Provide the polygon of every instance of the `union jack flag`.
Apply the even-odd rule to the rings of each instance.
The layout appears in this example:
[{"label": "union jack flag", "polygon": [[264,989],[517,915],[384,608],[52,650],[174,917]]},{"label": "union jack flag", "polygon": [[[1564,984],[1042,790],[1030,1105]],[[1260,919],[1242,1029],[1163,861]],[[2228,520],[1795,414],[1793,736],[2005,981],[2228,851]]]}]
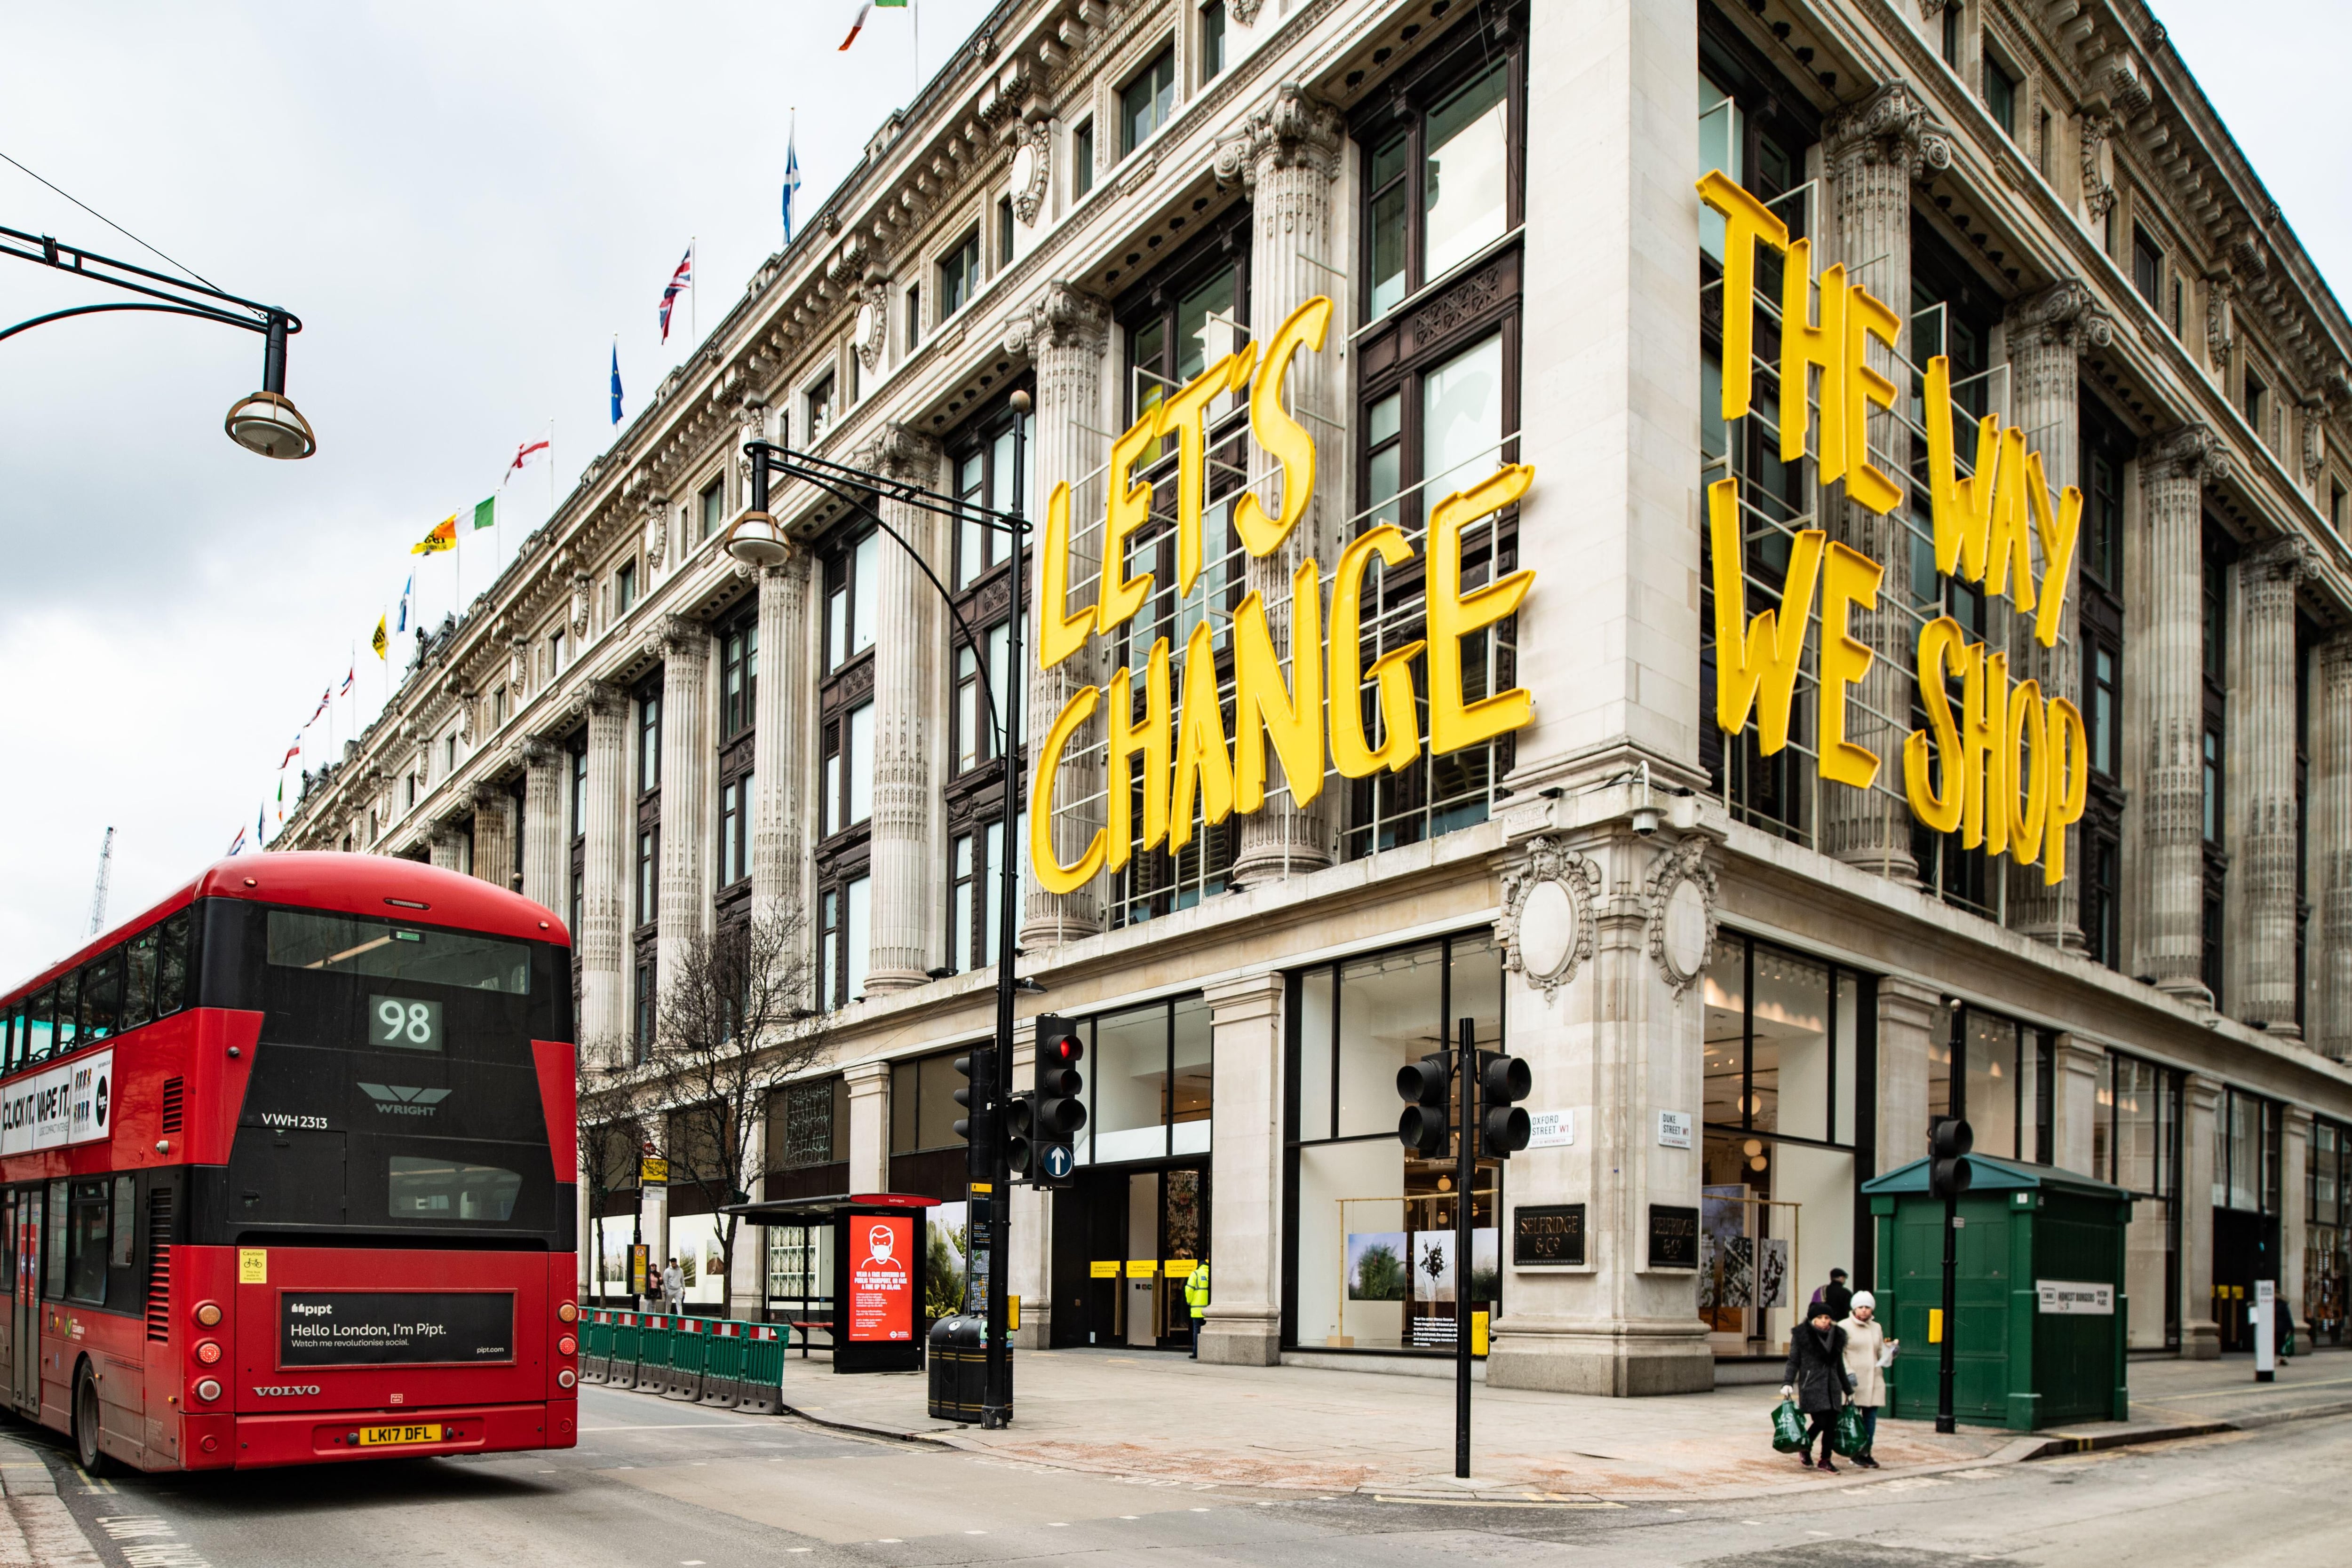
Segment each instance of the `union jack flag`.
[{"label": "union jack flag", "polygon": [[676,298],[693,283],[693,248],[691,244],[664,291],[659,309],[659,319],[662,342],[666,344]]}]

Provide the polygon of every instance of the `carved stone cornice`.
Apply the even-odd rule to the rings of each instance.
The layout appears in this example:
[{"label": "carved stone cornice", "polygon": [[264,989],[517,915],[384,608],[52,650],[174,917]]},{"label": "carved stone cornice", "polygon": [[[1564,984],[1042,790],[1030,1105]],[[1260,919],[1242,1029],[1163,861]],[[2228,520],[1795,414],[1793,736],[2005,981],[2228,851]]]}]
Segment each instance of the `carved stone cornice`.
[{"label": "carved stone cornice", "polygon": [[2010,351],[2040,344],[2070,347],[2078,353],[2086,348],[2106,348],[2113,343],[2113,319],[2098,307],[2095,297],[2085,284],[2070,277],[2011,303],[2005,318]]},{"label": "carved stone cornice", "polygon": [[2230,471],[2228,450],[2211,429],[2201,423],[2190,422],[2147,438],[2141,445],[2140,456],[2145,478],[2152,480],[2176,479],[2191,480],[2200,484],[2218,483],[2226,478]]},{"label": "carved stone cornice", "polygon": [[1825,156],[1833,163],[1853,159],[1869,163],[1902,162],[1913,181],[1950,167],[1954,157],[1949,138],[1932,118],[1919,94],[1907,83],[1899,80],[1886,83],[1859,103],[1835,116],[1823,130]]}]

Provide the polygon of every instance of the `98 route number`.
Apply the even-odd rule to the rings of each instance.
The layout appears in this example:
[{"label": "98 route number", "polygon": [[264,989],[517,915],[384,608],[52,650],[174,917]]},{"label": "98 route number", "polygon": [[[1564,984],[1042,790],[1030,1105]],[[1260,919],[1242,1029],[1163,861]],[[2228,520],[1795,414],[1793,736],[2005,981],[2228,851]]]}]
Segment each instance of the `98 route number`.
[{"label": "98 route number", "polygon": [[368,998],[369,1042],[377,1048],[435,1051],[442,1050],[442,1007],[440,1002],[379,995]]}]

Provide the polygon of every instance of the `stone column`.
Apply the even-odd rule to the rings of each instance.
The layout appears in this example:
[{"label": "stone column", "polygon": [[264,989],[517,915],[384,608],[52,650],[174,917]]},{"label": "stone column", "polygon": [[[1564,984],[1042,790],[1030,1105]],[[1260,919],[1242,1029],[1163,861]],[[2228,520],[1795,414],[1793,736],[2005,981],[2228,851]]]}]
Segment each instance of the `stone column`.
[{"label": "stone column", "polygon": [[602,682],[591,682],[585,692],[588,721],[582,930],[573,934],[581,971],[578,1025],[583,1064],[620,1065],[631,1057],[627,1043],[628,958],[625,949],[627,833],[625,815],[631,796],[626,780],[629,699],[623,690]]},{"label": "stone column", "polygon": [[2063,1032],[2054,1040],[2053,1103],[2053,1112],[2052,1164],[2060,1168],[2110,1180],[2110,1172],[2094,1169],[2095,1126],[2099,1113],[2098,1094],[2105,1066],[2105,1052],[2097,1046],[2071,1032]]},{"label": "stone column", "polygon": [[[1271,103],[1251,113],[1239,152],[1252,193],[1251,338],[1264,346],[1295,308],[1318,295],[1339,294],[1330,331],[1337,338],[1355,318],[1332,266],[1332,200],[1345,139],[1344,121],[1336,110],[1308,95],[1297,82],[1285,82]],[[1281,794],[1242,821],[1233,879],[1243,883],[1309,871],[1332,863],[1333,846],[1327,794],[1302,810],[1293,804],[1293,786],[1286,779]],[[1290,660],[1292,576],[1310,558],[1329,566],[1337,552],[1326,547],[1326,517],[1337,513],[1324,499],[1340,479],[1335,471],[1318,486],[1315,502],[1281,547],[1268,556],[1246,560],[1246,589],[1262,596],[1276,655]],[[1301,352],[1293,361],[1285,383],[1289,402],[1327,446],[1336,431],[1311,417],[1333,415],[1328,388],[1339,360],[1328,337],[1324,352]],[[1280,507],[1281,466],[1253,441],[1248,446],[1252,486],[1271,514]]]},{"label": "stone column", "polygon": [[[730,1263],[728,1286],[730,1316],[756,1321],[762,1317],[765,1301],[765,1227],[746,1222],[738,1226]],[[765,1114],[755,1115],[747,1133],[753,1186],[759,1186],[766,1169],[765,1146],[768,1124]],[[723,1237],[728,1219],[722,1214],[716,1221]]]},{"label": "stone column", "polygon": [[2298,837],[2296,780],[2298,690],[2295,632],[2295,589],[2315,560],[2309,542],[2288,535],[2267,543],[2247,557],[2238,570],[2238,647],[2230,727],[2233,762],[2231,808],[2231,921],[2230,1004],[2236,1016],[2276,1034],[2300,1039],[2294,992]]},{"label": "stone column", "polygon": [[[563,748],[546,739],[529,737],[516,748],[526,770],[526,794],[523,815],[523,894],[569,920],[567,876],[570,826],[565,821],[568,756]],[[576,945],[581,936],[573,932],[571,937]]]},{"label": "stone column", "polygon": [[2226,472],[2227,456],[2218,438],[2202,424],[2187,424],[2146,444],[2139,461],[2146,514],[2145,628],[2130,641],[2126,675],[2145,695],[2140,886],[2126,894],[2143,912],[2140,973],[2153,973],[2161,990],[2210,1007],[2212,996],[2201,980],[2203,866],[2201,778],[2203,589],[2201,486]]},{"label": "stone column", "polygon": [[[939,779],[934,776],[943,733],[943,606],[909,549],[936,565],[944,561],[938,515],[885,498],[879,513],[905,543],[885,537],[879,547],[877,598],[882,631],[875,642],[875,745],[871,838],[872,913],[867,995],[922,985],[941,953],[938,917],[944,903],[944,857],[940,849]],[[936,486],[939,444],[911,428],[893,423],[858,464],[914,484]]]},{"label": "stone column", "polygon": [[1213,1107],[1210,1260],[1213,1286],[1202,1333],[1200,1359],[1225,1364],[1272,1365],[1279,1362],[1282,1279],[1283,1145],[1280,1117],[1269,1110],[1283,1103],[1283,976],[1266,972],[1210,984],[1204,994],[1210,1007],[1217,1090]]},{"label": "stone column", "polygon": [[[1055,281],[1009,331],[1004,346],[1009,353],[1029,352],[1035,372],[1033,495],[1040,519],[1057,484],[1070,485],[1071,534],[1067,578],[1071,601],[1090,604],[1099,589],[1103,487],[1097,471],[1107,458],[1107,442],[1097,432],[1117,429],[1113,388],[1104,373],[1109,316],[1102,299]],[[1023,731],[1029,756],[1074,692],[1097,681],[1097,648],[1085,648],[1050,671],[1038,669],[1034,627],[1048,610],[1068,613],[1069,605],[1044,607],[1036,586],[1042,554],[1033,555],[1029,623],[1024,641],[1027,696]],[[1019,942],[1031,952],[1101,930],[1101,880],[1064,896],[1048,893],[1027,879]],[[1094,800],[1104,787],[1099,747],[1081,756],[1065,755],[1054,790],[1056,800]],[[1059,812],[1054,827],[1055,848],[1065,864],[1076,860],[1103,818],[1099,804]],[[1034,779],[1026,786],[1030,800],[1038,795]]]},{"label": "stone column", "polygon": [[2352,1056],[2352,634],[2340,633],[2322,643],[2315,654],[2310,714],[2307,846],[2310,886],[2317,892],[2317,919],[2305,968],[2310,978],[2306,1016],[2313,1022],[2312,1043],[2319,1051],[2339,1061]]},{"label": "stone column", "polygon": [[[1606,780],[1648,761],[1661,781],[1704,789],[1699,764],[1699,599],[1690,589],[1701,570],[1700,384],[1689,370],[1701,360],[1699,204],[1689,193],[1698,163],[1697,11],[1690,6],[1536,6],[1528,24],[1530,79],[1548,85],[1528,129],[1525,250],[1533,279],[1524,292],[1522,363],[1541,369],[1521,381],[1519,461],[1535,468],[1535,486],[1519,504],[1519,564],[1537,579],[1518,627],[1518,666],[1537,703],[1533,721],[1517,733],[1509,786],[1518,796]],[[1559,177],[1578,168],[1613,171],[1599,183]],[[1338,448],[1318,431],[1328,462]]]},{"label": "stone column", "polygon": [[[2042,453],[2047,482],[2054,492],[2079,482],[2077,468],[2081,434],[2079,359],[2084,347],[2106,348],[2113,340],[2112,322],[2083,284],[2068,278],[2011,305],[2005,324],[2006,357],[2011,371],[2011,421],[2024,431],[2028,446]],[[2083,948],[2076,875],[2051,888],[2038,866],[2009,868],[2011,926],[2040,941],[2072,950]],[[2037,678],[2045,699],[2062,695],[2084,707],[2078,640],[2080,585],[2068,581],[2057,645],[2045,650],[2026,632],[2022,618],[2011,622],[2018,629],[2011,651],[2012,678]],[[2084,865],[2080,825],[2069,830],[2066,862],[2071,869]],[[2079,545],[2073,572],[2079,579],[2082,554]]]},{"label": "stone column", "polygon": [[2216,1359],[2220,1353],[2213,1302],[2212,1192],[2216,1118],[2222,1087],[2219,1081],[2201,1074],[2188,1074],[2183,1088],[2179,1218],[2180,1353],[2185,1360]]},{"label": "stone column", "polygon": [[889,1062],[876,1061],[852,1064],[844,1071],[849,1095],[848,1152],[849,1179],[851,1192],[880,1192],[889,1190],[890,1088]]},{"label": "stone column", "polygon": [[665,985],[679,973],[679,961],[689,941],[708,929],[709,911],[707,889],[715,760],[709,696],[710,633],[706,624],[685,616],[669,616],[658,626],[646,649],[663,659],[660,745],[661,766],[657,972]]},{"label": "stone column", "polygon": [[509,892],[513,889],[514,842],[513,800],[502,784],[485,783],[474,785],[472,794],[475,804],[472,874]]},{"label": "stone column", "polygon": [[1876,1126],[1874,1168],[1881,1176],[1926,1156],[1930,1116],[1930,1051],[1937,1015],[1945,1009],[1941,992],[1919,981],[1889,976],[1877,983]]},{"label": "stone column", "polygon": [[2277,1293],[2297,1310],[2301,1326],[2297,1337],[2299,1347],[2309,1347],[2307,1293],[2305,1287],[2309,1216],[2308,1166],[2314,1112],[2293,1104],[2284,1107],[2281,1148],[2282,1212]]},{"label": "stone column", "polygon": [[429,831],[429,863],[437,868],[461,872],[464,864],[464,835],[460,828],[448,824],[434,824]]},{"label": "stone column", "polygon": [[752,856],[753,906],[761,915],[782,911],[805,915],[805,811],[813,781],[803,736],[813,690],[808,674],[810,557],[797,547],[783,565],[761,569],[758,578],[758,631],[761,671],[755,693],[754,773],[755,777]]},{"label": "stone column", "polygon": [[[1669,822],[1653,837],[1637,837],[1628,821],[1639,787],[1620,786],[1508,810],[1502,819],[1509,847],[1496,861],[1504,888],[1505,1032],[1512,1053],[1527,1060],[1546,1103],[1576,1110],[1575,1144],[1514,1158],[1506,1190],[1508,1207],[1577,1202],[1586,1206],[1586,1266],[1576,1271],[1521,1270],[1506,1259],[1504,1307],[1486,1366],[1489,1385],[1625,1396],[1703,1391],[1714,1385],[1714,1361],[1696,1307],[1701,1149],[1665,1145],[1661,1113],[1697,1119],[1702,1101],[1704,997],[1697,988],[1715,938],[1717,892],[1709,852],[1726,826],[1719,805],[1695,796],[1676,799]],[[1688,1218],[1687,1260],[1652,1249],[1654,1217],[1666,1223]]]},{"label": "stone column", "polygon": [[[1843,486],[1821,497],[1820,511],[1832,536],[1885,567],[1878,611],[1854,609],[1852,633],[1876,654],[1848,710],[1847,737],[1879,756],[1881,787],[1865,791],[1839,787],[1821,789],[1818,847],[1847,863],[1907,883],[1917,876],[1911,848],[1912,818],[1900,798],[1901,747],[1909,727],[1914,621],[1906,606],[1910,550],[1904,505],[1881,517],[1844,497]],[[1914,88],[1894,80],[1833,119],[1823,132],[1825,190],[1847,277],[1889,306],[1902,324],[1897,347],[1910,353],[1912,193],[1914,183],[1950,165],[1952,149]],[[1869,362],[1897,387],[1897,413],[1874,413],[1869,419],[1867,442],[1874,466],[1905,486],[1912,462],[1910,432],[1900,417],[1907,378],[1890,350],[1872,341]]]}]

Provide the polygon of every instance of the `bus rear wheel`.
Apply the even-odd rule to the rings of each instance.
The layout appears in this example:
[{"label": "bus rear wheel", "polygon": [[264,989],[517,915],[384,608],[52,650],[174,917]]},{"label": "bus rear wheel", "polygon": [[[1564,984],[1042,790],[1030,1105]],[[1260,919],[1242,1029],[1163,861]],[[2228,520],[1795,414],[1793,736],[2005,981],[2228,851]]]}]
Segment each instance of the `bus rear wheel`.
[{"label": "bus rear wheel", "polygon": [[73,1430],[78,1461],[85,1473],[94,1478],[107,1475],[115,1468],[112,1460],[103,1450],[100,1444],[100,1403],[95,1378],[85,1364],[79,1375],[73,1406]]}]

